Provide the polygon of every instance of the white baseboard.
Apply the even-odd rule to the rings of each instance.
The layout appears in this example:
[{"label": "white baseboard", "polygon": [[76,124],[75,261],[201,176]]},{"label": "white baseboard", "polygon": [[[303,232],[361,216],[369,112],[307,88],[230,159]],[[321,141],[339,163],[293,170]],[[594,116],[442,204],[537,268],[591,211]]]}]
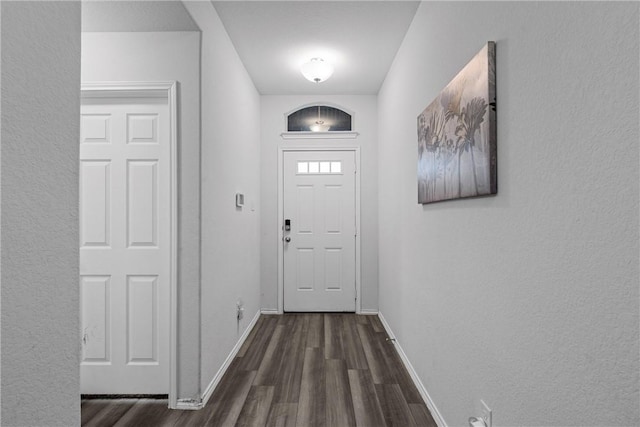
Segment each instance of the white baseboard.
[{"label": "white baseboard", "polygon": [[276,309],[261,309],[261,314],[269,315],[273,315],[282,314]]},{"label": "white baseboard", "polygon": [[202,409],[203,405],[201,401],[196,399],[178,399],[175,408],[170,408],[172,409],[183,410],[197,410]]},{"label": "white baseboard", "polygon": [[439,427],[447,427],[447,425],[434,403],[409,360],[386,320],[380,311],[378,316],[390,339],[392,339],[402,360],[404,365],[409,373],[415,385],[422,397],[431,414]]},{"label": "white baseboard", "polygon": [[[249,334],[253,329],[262,311],[257,311],[254,317],[226,359],[205,390],[202,397],[199,408],[191,408],[194,409],[200,409],[205,406],[233,360],[246,340]],[[184,409],[190,409],[189,407]]]},{"label": "white baseboard", "polygon": [[374,309],[361,309],[359,313],[359,314],[364,315],[378,315],[378,310]]}]

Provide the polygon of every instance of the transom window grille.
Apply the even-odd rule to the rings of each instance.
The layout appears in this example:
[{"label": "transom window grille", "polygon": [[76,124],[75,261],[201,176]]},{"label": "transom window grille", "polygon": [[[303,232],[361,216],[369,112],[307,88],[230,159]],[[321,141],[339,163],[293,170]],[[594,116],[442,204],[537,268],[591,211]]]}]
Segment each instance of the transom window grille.
[{"label": "transom window grille", "polygon": [[341,161],[298,161],[297,166],[297,174],[341,174]]},{"label": "transom window grille", "polygon": [[352,119],[351,115],[337,108],[328,106],[316,105],[298,110],[290,114],[287,119],[287,130],[290,132],[317,132],[340,131],[352,131]]}]

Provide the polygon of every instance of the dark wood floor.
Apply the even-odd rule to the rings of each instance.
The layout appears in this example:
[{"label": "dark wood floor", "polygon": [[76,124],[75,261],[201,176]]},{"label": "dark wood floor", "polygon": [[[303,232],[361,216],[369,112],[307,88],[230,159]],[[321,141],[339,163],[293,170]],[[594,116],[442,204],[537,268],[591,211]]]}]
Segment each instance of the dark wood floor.
[{"label": "dark wood floor", "polygon": [[353,426],[375,427],[380,426],[437,426],[377,317],[348,314],[286,314],[282,316],[262,315],[205,407],[198,411],[168,410],[166,400],[140,399],[107,400],[99,399],[82,401],[82,426],[301,426],[305,427],[324,426],[348,427]]}]

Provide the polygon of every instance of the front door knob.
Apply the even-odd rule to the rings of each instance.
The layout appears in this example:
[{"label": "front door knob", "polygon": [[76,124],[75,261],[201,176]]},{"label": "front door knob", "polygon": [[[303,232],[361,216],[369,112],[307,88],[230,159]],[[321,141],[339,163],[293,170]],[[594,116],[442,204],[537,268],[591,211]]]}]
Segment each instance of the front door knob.
[{"label": "front door knob", "polygon": [[288,236],[284,238],[285,242],[289,242],[291,241],[291,237]]}]

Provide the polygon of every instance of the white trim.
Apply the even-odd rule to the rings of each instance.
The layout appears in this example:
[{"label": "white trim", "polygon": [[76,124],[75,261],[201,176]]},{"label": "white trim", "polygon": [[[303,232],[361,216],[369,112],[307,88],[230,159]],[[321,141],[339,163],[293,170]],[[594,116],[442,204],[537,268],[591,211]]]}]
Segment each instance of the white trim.
[{"label": "white trim", "polygon": [[284,295],[283,253],[283,246],[282,242],[283,236],[283,229],[282,220],[284,217],[283,200],[284,202],[284,192],[283,188],[284,184],[284,175],[283,173],[284,163],[283,159],[284,151],[282,147],[278,147],[277,162],[277,178],[278,182],[277,187],[277,206],[278,212],[276,222],[274,225],[277,231],[277,273],[278,277],[277,288],[277,310],[278,314],[284,314],[284,309],[283,305]]},{"label": "white trim", "polygon": [[285,130],[288,123],[287,122],[288,116],[294,113],[303,109],[311,107],[324,106],[338,109],[348,114],[352,117],[352,129],[353,127],[353,120],[355,113],[354,111],[332,102],[322,101],[318,101],[314,102],[306,103],[284,113],[285,125]]},{"label": "white trim", "polygon": [[379,311],[378,316],[389,337],[395,345],[398,353],[405,367],[409,373],[415,385],[422,397],[433,418],[439,427],[448,427],[445,421],[426,389],[401,346],[383,315]]},{"label": "white trim", "polygon": [[335,131],[319,132],[302,131],[298,132],[283,132],[280,134],[282,138],[287,140],[294,139],[354,139],[358,137],[359,133],[352,131]]},{"label": "white trim", "polygon": [[177,94],[177,81],[163,81],[161,82],[89,82],[81,84],[81,98],[133,98],[142,97],[147,98],[151,97],[166,98],[169,110],[170,132],[170,221],[170,273],[169,282],[170,290],[169,313],[170,317],[169,336],[169,387],[168,396],[169,408],[174,408],[178,406],[177,393],[177,329],[177,307],[178,233],[178,147]]},{"label": "white trim", "polygon": [[356,219],[356,251],[355,255],[356,259],[355,261],[356,275],[356,296],[355,313],[359,315],[362,311],[362,300],[361,277],[361,229],[362,229],[360,220],[361,208],[361,163],[360,150],[358,147],[355,151],[356,172],[355,175],[355,197],[356,213],[355,211]]},{"label": "white trim", "polygon": [[361,309],[359,314],[364,315],[378,315],[379,313],[380,312],[376,309]]},{"label": "white trim", "polygon": [[269,315],[280,314],[278,310],[279,309],[261,309],[261,314]]},{"label": "white trim", "polygon": [[280,314],[284,313],[284,276],[283,272],[284,258],[282,241],[283,237],[282,222],[282,218],[284,218],[284,178],[283,174],[284,160],[284,152],[307,151],[350,151],[354,152],[356,165],[355,184],[355,196],[356,210],[355,214],[356,228],[356,240],[355,244],[356,258],[356,294],[355,313],[360,314],[362,310],[361,305],[361,225],[360,217],[361,209],[361,186],[360,175],[361,166],[360,147],[355,146],[341,147],[333,147],[309,146],[299,147],[279,146],[277,159],[278,163],[278,192],[277,196],[278,210],[278,214],[275,226],[278,233],[278,251],[277,255],[278,269],[278,288],[277,292],[278,304],[278,310],[273,314]]},{"label": "white trim", "polygon": [[170,409],[183,410],[199,410],[203,408],[201,401],[194,399],[178,399],[174,407],[170,407]]},{"label": "white trim", "polygon": [[167,98],[172,87],[176,86],[176,81],[163,81],[161,82],[85,82],[81,84],[81,98],[135,98],[140,97],[140,92],[144,93],[144,98]]},{"label": "white trim", "polygon": [[177,404],[178,373],[177,341],[178,327],[178,255],[178,187],[178,137],[177,86],[176,82],[172,82],[169,91],[169,98],[170,120],[171,129],[170,133],[171,143],[171,179],[170,186],[171,202],[170,213],[171,217],[170,224],[171,228],[170,249],[170,267],[171,271],[170,282],[170,387],[168,399],[169,407]]},{"label": "white trim", "polygon": [[261,310],[258,310],[238,341],[229,354],[221,367],[212,379],[203,394],[199,409],[205,406],[222,378],[231,364],[233,360],[246,340],[248,336],[255,326],[261,314]]}]

